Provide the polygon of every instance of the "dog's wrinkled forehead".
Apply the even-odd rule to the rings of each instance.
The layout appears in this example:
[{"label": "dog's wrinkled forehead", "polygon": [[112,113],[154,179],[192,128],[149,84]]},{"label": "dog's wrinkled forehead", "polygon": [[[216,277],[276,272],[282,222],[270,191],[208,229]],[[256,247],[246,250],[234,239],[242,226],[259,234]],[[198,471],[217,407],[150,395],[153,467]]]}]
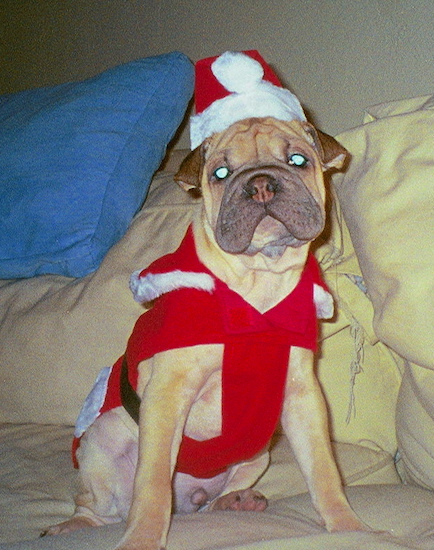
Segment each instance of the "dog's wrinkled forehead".
[{"label": "dog's wrinkled forehead", "polygon": [[226,166],[231,172],[241,169],[246,169],[263,165],[279,165],[286,166],[292,162],[306,163],[310,169],[322,172],[320,157],[312,134],[308,133],[300,123],[292,124],[279,121],[271,119],[250,119],[234,125],[226,132],[213,136],[204,150],[204,162],[206,166],[206,174],[208,181],[212,181],[214,172],[222,167],[223,174]]},{"label": "dog's wrinkled forehead", "polygon": [[228,147],[241,152],[248,147],[248,155],[253,153],[252,147],[259,147],[263,145],[277,153],[289,140],[294,139],[304,141],[308,147],[314,147],[315,142],[313,136],[306,132],[305,128],[298,121],[288,122],[279,121],[273,118],[258,119],[252,118],[235,123],[224,132],[218,134],[214,134],[209,140],[207,149],[210,152]]},{"label": "dog's wrinkled forehead", "polygon": [[293,121],[280,121],[273,118],[256,119],[252,118],[235,123],[222,133],[215,134],[190,153],[183,162],[178,172],[175,176],[175,181],[185,189],[200,189],[203,172],[206,163],[208,167],[222,159],[231,162],[235,165],[241,164],[245,161],[253,165],[260,157],[262,163],[266,160],[288,162],[288,148],[292,146],[309,155],[311,162],[315,163],[323,172],[331,168],[341,169],[348,156],[348,152],[333,138],[319,131],[307,122]]}]

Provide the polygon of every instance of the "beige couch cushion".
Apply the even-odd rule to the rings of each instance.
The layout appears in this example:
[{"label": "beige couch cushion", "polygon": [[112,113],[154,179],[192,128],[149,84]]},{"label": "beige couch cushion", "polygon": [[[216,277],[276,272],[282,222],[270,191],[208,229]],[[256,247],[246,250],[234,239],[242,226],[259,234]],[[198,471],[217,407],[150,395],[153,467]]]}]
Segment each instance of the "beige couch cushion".
[{"label": "beige couch cushion", "polygon": [[368,111],[364,125],[341,134],[338,138],[354,156],[349,169],[344,176],[337,175],[334,180],[336,188],[374,308],[374,326],[377,336],[406,360],[407,367],[399,398],[396,418],[399,443],[406,474],[409,479],[428,487],[434,488],[434,222],[434,95],[371,107]]},{"label": "beige couch cushion", "polygon": [[[0,544],[27,539],[36,539],[41,531],[48,526],[66,519],[72,514],[74,507],[73,498],[76,492],[77,471],[73,469],[69,449],[73,431],[71,427],[53,426],[0,424],[0,439],[2,443],[2,451],[0,455]],[[350,484],[394,484],[398,482],[392,459],[388,453],[344,444],[336,444],[335,449],[341,469],[346,470],[346,481]],[[272,502],[306,492],[306,485],[285,438],[280,438],[273,447],[271,466],[258,485],[258,489]],[[207,514],[197,514],[198,522],[197,529],[200,530],[200,517],[204,518]],[[47,545],[56,544],[55,539],[47,539]],[[256,521],[253,514],[251,519],[253,527]],[[88,544],[76,548],[88,548]]]},{"label": "beige couch cushion", "polygon": [[373,330],[373,306],[366,292],[365,285],[347,226],[343,217],[339,202],[330,185],[331,203],[329,215],[329,226],[314,247],[326,281],[335,298],[336,312],[332,322],[321,323],[322,339],[318,362],[318,375],[329,405],[334,440],[350,443],[360,443],[375,449],[380,448],[394,454],[396,450],[395,419],[395,405],[404,367],[402,359],[380,342]]},{"label": "beige couch cushion", "polygon": [[[198,203],[173,183],[173,173],[185,152],[176,152],[163,171],[156,175],[144,208],[136,218],[127,234],[109,253],[98,271],[82,279],[77,280],[46,276],[22,281],[2,282],[0,289],[0,366],[2,383],[0,387],[0,422],[35,422],[57,424],[73,424],[83,401],[101,368],[111,364],[123,353],[126,340],[138,315],[144,310],[133,301],[128,285],[129,274],[133,271],[146,266],[157,257],[176,249]],[[332,223],[328,230],[329,239],[316,245],[317,253],[328,283],[336,299],[337,311],[334,320],[322,324],[323,337],[318,364],[319,375],[329,403],[333,434],[336,440],[347,443],[360,443],[373,449],[382,449],[393,455],[396,449],[394,411],[400,379],[399,365],[374,335],[372,329],[372,307],[370,301],[356,283],[361,274],[347,231],[337,204],[331,215]],[[348,418],[348,413],[351,402],[354,406]]]}]

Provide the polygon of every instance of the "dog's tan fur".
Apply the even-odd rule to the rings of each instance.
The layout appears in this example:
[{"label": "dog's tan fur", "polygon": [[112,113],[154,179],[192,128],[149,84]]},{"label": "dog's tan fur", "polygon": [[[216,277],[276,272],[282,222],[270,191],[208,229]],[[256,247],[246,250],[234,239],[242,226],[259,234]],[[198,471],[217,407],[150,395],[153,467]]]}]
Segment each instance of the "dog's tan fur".
[{"label": "dog's tan fur", "polygon": [[[141,397],[139,429],[121,407],[99,417],[84,435],[79,453],[81,489],[76,501],[76,512],[70,520],[49,530],[50,534],[68,531],[86,525],[101,525],[127,518],[127,529],[118,549],[158,550],[165,546],[172,508],[189,511],[206,496],[214,509],[265,509],[266,500],[250,488],[268,466],[268,451],[210,480],[197,480],[185,474],[173,474],[182,433],[199,440],[218,436],[221,428],[221,385],[222,345],[203,345],[160,353],[140,365],[138,393]],[[184,161],[175,179],[186,189],[200,188],[204,206],[192,225],[199,258],[212,272],[260,312],[265,312],[277,304],[295,288],[308,255],[309,242],[297,242],[296,246],[273,248],[273,242],[287,231],[281,224],[268,216],[256,227],[248,253],[233,253],[225,251],[217,244],[216,235],[225,184],[213,181],[213,172],[223,164],[230,164],[231,171],[264,165],[280,167],[286,171],[289,152],[302,153],[309,159],[309,165],[299,170],[301,180],[318,206],[319,219],[325,217],[325,194],[323,172],[331,168],[340,169],[347,158],[346,151],[332,138],[316,131],[310,124],[296,121],[282,122],[270,118],[246,120],[236,123],[227,130],[208,139]],[[328,531],[367,529],[351,509],[344,495],[329,441],[326,406],[314,372],[312,351],[293,346],[288,371],[283,412],[281,420],[306,480],[315,506]],[[267,186],[261,188],[252,200],[267,200]]]}]

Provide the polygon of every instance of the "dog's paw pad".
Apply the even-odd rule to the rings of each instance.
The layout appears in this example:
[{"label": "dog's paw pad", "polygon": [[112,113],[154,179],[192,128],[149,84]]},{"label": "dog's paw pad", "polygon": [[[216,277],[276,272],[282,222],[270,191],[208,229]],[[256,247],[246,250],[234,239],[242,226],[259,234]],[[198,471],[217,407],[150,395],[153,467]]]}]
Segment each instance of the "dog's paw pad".
[{"label": "dog's paw pad", "polygon": [[217,499],[212,506],[212,510],[248,511],[262,511],[266,509],[268,505],[267,499],[260,493],[251,489],[247,489],[242,491],[234,491]]}]

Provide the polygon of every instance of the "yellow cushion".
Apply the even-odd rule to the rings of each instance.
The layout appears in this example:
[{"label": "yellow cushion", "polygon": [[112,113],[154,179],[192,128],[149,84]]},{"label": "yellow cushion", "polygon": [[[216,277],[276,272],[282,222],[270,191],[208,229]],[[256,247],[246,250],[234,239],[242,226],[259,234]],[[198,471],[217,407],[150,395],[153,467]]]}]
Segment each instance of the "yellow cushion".
[{"label": "yellow cushion", "polygon": [[430,98],[421,98],[371,108],[366,119],[369,123],[339,135],[338,138],[354,157],[346,174],[335,177],[334,183],[374,307],[374,329],[379,338],[404,357],[420,365],[434,368],[434,225],[433,221],[434,203],[434,104]]},{"label": "yellow cushion", "polygon": [[338,175],[333,179],[374,308],[374,328],[377,336],[406,360],[406,370],[398,401],[396,418],[398,439],[406,478],[434,489],[434,219],[434,95],[375,106],[367,110],[364,125],[341,134],[338,138],[353,155],[351,166],[344,176]]}]

